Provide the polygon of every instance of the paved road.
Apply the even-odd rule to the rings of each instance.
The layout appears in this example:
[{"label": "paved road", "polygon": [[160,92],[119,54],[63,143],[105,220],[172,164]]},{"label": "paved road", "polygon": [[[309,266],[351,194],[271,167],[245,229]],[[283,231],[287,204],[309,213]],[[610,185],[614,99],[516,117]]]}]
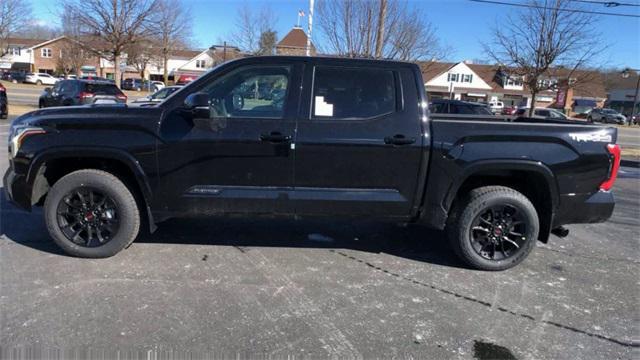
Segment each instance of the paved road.
[{"label": "paved road", "polygon": [[635,126],[633,127],[619,127],[618,134],[618,139],[617,143],[624,147],[636,147],[640,148],[640,127]]},{"label": "paved road", "polygon": [[[529,259],[513,270],[491,273],[464,269],[449,251],[440,232],[372,223],[266,220],[174,220],[162,224],[156,234],[145,237],[114,258],[97,260],[77,259],[63,255],[47,236],[40,211],[26,213],[1,200],[0,211],[0,349],[36,346],[46,349],[90,349],[115,356],[114,350],[137,351],[146,358],[155,352],[188,351],[196,358],[209,351],[219,354],[250,356],[305,356],[454,358],[583,359],[637,358],[639,326],[640,262],[640,169],[623,168],[615,188],[618,204],[613,218],[608,223],[570,226],[571,234],[563,240],[553,236],[549,245],[540,244]],[[0,154],[0,171],[7,166],[6,157]]]}]

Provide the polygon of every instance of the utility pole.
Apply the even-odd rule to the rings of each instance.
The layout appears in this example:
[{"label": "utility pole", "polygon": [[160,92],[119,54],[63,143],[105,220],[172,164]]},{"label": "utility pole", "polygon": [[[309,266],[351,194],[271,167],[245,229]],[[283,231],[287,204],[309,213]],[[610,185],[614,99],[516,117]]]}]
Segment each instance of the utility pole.
[{"label": "utility pole", "polygon": [[376,42],[375,55],[376,58],[382,58],[382,49],[384,38],[384,28],[386,13],[387,4],[387,0],[380,0],[380,7],[378,23],[377,32]]},{"label": "utility pole", "polygon": [[306,56],[310,56],[311,54],[311,46],[312,26],[313,11],[314,5],[314,0],[309,0],[310,5],[309,6],[308,27],[307,39],[306,50]]}]

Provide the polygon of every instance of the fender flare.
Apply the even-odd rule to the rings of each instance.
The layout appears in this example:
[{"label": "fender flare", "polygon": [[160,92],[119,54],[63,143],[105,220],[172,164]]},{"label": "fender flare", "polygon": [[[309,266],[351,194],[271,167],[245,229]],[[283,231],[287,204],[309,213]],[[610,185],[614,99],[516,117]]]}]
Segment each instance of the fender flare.
[{"label": "fender flare", "polygon": [[446,195],[443,199],[443,207],[448,211],[456,196],[460,188],[468,178],[481,172],[495,170],[510,170],[534,172],[543,176],[546,181],[550,194],[552,210],[553,214],[559,203],[559,191],[556,179],[552,171],[542,162],[530,160],[520,160],[506,159],[504,160],[483,160],[475,162],[465,167],[461,173],[451,185]]},{"label": "fender flare", "polygon": [[32,194],[34,184],[42,171],[43,165],[52,160],[68,157],[79,158],[87,158],[92,157],[118,161],[126,166],[133,174],[138,187],[140,189],[148,217],[151,231],[155,231],[155,226],[149,205],[152,194],[151,188],[146,175],[139,162],[132,155],[125,151],[117,148],[79,147],[74,146],[72,147],[56,147],[45,150],[34,157],[29,167],[26,178],[27,190],[28,194]]}]

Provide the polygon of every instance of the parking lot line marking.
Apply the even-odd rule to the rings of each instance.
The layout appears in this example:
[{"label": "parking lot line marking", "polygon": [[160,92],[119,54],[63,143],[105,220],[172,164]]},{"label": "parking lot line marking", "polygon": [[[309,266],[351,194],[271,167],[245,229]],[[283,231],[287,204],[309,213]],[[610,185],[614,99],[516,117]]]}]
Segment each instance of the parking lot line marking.
[{"label": "parking lot line marking", "polygon": [[422,286],[447,295],[473,302],[480,305],[493,308],[505,313],[523,318],[531,321],[538,322],[591,337],[600,339],[626,347],[639,348],[640,344],[635,341],[620,340],[612,337],[595,333],[546,319],[545,317],[538,319],[528,314],[511,310],[474,297],[461,294],[430,284],[393,272],[351,255],[345,252],[331,249],[330,252],[358,262],[386,275],[393,276],[397,278],[417,285]]}]

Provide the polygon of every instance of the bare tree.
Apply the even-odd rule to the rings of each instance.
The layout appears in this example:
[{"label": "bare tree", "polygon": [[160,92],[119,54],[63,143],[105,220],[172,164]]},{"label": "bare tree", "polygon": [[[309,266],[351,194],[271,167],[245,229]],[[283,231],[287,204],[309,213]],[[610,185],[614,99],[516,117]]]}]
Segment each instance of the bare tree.
[{"label": "bare tree", "polygon": [[[493,31],[494,39],[492,43],[483,45],[488,55],[500,64],[505,66],[512,75],[521,77],[531,93],[532,105],[528,113],[531,117],[534,111],[536,95],[543,91],[556,88],[558,84],[556,80],[560,74],[567,85],[575,85],[582,80],[591,81],[589,77],[578,78],[579,74],[589,74],[589,72],[580,72],[579,69],[586,67],[594,55],[604,50],[599,34],[595,30],[595,18],[587,14],[574,11],[578,6],[573,0],[531,0],[528,8],[502,19]],[[553,67],[561,67],[562,71],[551,71]]]},{"label": "bare tree", "polygon": [[244,3],[238,10],[236,17],[235,24],[236,30],[229,35],[232,41],[244,51],[255,54],[259,53],[260,49],[260,39],[262,34],[272,30],[277,22],[277,18],[268,6],[264,6],[258,10],[253,10],[249,3]]},{"label": "bare tree", "polygon": [[182,3],[176,0],[160,0],[158,6],[156,14],[157,18],[157,34],[155,35],[159,46],[163,69],[163,77],[165,84],[168,83],[169,73],[168,64],[170,55],[174,51],[181,48],[190,41],[192,30],[191,10]]},{"label": "bare tree", "polygon": [[445,56],[448,50],[440,44],[436,34],[436,30],[426,19],[424,13],[404,0],[384,0],[378,1],[356,0],[325,0],[318,3],[318,25],[327,45],[325,51],[348,57],[358,57],[393,58],[403,60],[415,60],[441,58]]},{"label": "bare tree", "polygon": [[277,41],[277,33],[272,30],[266,30],[260,34],[259,43],[259,50],[257,51],[257,55],[272,55],[275,53],[275,49]]},{"label": "bare tree", "polygon": [[99,50],[99,55],[103,56],[114,64],[114,76],[118,87],[120,83],[120,61],[126,47],[150,36],[154,32],[152,16],[158,5],[158,0],[66,0],[65,5],[76,13],[81,13],[77,20],[82,27],[85,36],[91,40],[93,49]]},{"label": "bare tree", "polygon": [[7,41],[19,29],[26,24],[31,17],[31,9],[28,2],[24,0],[0,0],[0,56],[5,54],[9,45]]},{"label": "bare tree", "polygon": [[145,79],[146,71],[150,64],[156,60],[162,52],[153,41],[143,39],[132,44],[126,47],[125,51],[127,55],[127,65],[131,65],[137,70],[140,75],[141,79]]},{"label": "bare tree", "polygon": [[57,59],[57,68],[66,75],[73,73],[79,77],[81,67],[92,58],[92,52],[87,50],[87,46],[82,41],[82,36],[83,30],[81,24],[76,20],[79,15],[72,9],[63,6],[60,16],[62,24],[61,32],[67,39],[62,43],[61,50],[62,54]]}]

